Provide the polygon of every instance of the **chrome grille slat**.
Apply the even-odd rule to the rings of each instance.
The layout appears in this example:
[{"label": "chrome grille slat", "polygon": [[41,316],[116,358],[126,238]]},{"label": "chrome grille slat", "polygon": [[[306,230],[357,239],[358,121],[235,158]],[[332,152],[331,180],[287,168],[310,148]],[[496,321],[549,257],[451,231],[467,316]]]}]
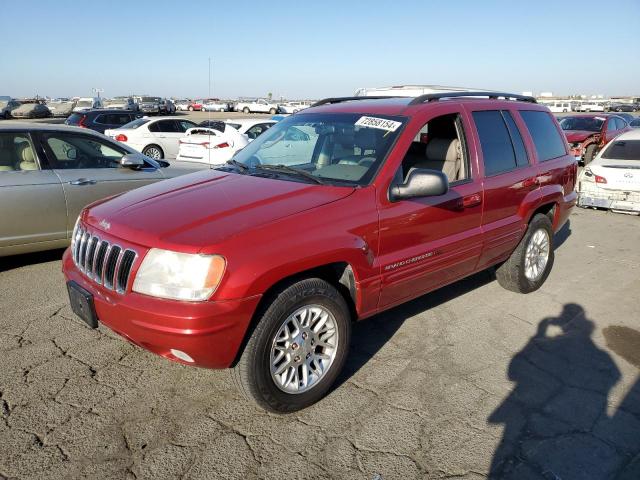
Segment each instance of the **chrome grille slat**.
[{"label": "chrome grille slat", "polygon": [[114,290],[120,294],[124,294],[127,290],[131,278],[130,274],[139,255],[135,250],[122,247],[91,233],[80,225],[78,225],[71,252],[71,256],[75,264],[88,278],[110,290]]}]

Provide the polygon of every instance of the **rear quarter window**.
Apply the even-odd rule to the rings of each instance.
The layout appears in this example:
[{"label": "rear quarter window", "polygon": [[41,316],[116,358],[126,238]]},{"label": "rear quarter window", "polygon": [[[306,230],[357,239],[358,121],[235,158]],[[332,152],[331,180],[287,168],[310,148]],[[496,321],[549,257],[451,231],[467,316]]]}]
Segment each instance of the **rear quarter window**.
[{"label": "rear quarter window", "polygon": [[532,138],[537,154],[539,161],[543,162],[566,155],[565,141],[561,136],[553,121],[551,116],[546,112],[540,111],[521,110],[520,114]]}]

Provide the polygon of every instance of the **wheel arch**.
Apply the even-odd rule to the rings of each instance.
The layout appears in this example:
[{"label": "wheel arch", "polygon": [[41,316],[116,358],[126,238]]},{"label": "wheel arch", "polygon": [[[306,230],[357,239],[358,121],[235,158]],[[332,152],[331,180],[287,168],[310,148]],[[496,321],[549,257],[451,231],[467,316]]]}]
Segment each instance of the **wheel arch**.
[{"label": "wheel arch", "polygon": [[357,318],[357,303],[359,294],[354,270],[350,263],[344,260],[320,265],[288,275],[273,283],[263,294],[256,308],[243,338],[242,342],[230,367],[235,366],[242,354],[260,318],[270,303],[278,293],[297,282],[309,278],[319,278],[326,281],[337,289],[344,298],[351,313],[352,322]]}]

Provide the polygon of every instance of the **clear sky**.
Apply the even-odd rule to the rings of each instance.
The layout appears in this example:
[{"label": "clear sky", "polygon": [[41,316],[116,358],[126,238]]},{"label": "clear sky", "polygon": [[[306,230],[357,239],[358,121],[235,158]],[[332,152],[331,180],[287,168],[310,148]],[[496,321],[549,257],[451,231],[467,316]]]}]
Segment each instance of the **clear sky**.
[{"label": "clear sky", "polygon": [[48,0],[1,0],[2,23],[0,95],[24,96],[39,95],[60,96],[91,95],[92,87],[104,88],[103,97],[136,93],[194,98],[208,96],[208,57],[212,57],[213,97],[264,96],[270,91],[275,98],[313,98],[351,94],[359,87],[417,83],[451,85],[515,91],[628,95],[640,95],[640,0],[555,0],[361,1],[288,1]]}]

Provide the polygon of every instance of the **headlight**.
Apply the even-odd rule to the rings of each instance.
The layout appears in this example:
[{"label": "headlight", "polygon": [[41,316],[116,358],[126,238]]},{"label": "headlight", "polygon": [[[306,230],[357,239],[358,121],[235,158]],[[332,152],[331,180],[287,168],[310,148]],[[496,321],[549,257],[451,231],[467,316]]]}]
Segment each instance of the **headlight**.
[{"label": "headlight", "polygon": [[224,257],[217,255],[205,255],[181,253],[158,249],[151,249],[145,257],[136,275],[132,290],[136,292],[152,296],[170,299],[192,301],[203,301],[208,299],[213,293],[222,279],[226,264]]}]

